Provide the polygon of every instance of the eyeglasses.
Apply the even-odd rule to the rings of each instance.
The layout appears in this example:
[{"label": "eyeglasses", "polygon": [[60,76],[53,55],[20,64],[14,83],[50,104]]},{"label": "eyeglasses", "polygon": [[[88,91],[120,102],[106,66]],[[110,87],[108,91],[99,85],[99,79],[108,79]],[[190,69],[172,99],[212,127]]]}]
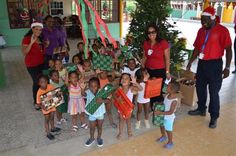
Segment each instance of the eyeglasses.
[{"label": "eyeglasses", "polygon": [[150,31],[149,30],[148,35],[152,34],[156,34],[156,31]]}]

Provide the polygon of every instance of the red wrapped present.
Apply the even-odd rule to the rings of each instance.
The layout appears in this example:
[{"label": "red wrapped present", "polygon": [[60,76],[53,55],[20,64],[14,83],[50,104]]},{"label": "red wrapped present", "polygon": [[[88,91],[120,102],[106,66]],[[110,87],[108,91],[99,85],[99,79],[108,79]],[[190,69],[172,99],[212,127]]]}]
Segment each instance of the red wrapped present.
[{"label": "red wrapped present", "polygon": [[115,107],[119,110],[118,111],[124,119],[126,119],[130,118],[132,112],[134,108],[134,106],[130,100],[128,98],[121,88],[118,88],[116,92],[114,94],[114,103]]},{"label": "red wrapped present", "polygon": [[161,94],[162,82],[163,79],[162,78],[158,78],[156,79],[148,80],[146,83],[145,91],[144,96],[144,98],[150,98],[158,96]]}]

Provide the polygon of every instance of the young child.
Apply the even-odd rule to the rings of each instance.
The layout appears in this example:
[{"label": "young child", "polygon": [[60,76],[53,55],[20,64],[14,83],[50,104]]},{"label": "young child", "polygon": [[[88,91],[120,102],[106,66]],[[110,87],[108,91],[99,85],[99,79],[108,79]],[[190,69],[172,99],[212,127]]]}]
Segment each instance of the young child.
[{"label": "young child", "polygon": [[[114,123],[111,110],[112,109],[112,105],[111,96],[110,97],[109,95],[108,100],[110,102],[106,103],[105,107],[106,105],[106,110],[109,120],[110,124],[113,128],[117,128],[117,125]],[[100,81],[100,87],[102,88],[106,85],[110,83],[108,77],[107,71],[100,71],[102,72],[98,73],[99,83]]]},{"label": "young child", "polygon": [[[56,132],[60,131],[60,128],[56,128],[54,125],[54,113],[56,110],[57,109],[53,108],[49,110],[45,110],[44,105],[43,107],[42,102],[40,96],[48,92],[53,90],[55,88],[52,85],[48,84],[48,77],[43,75],[39,77],[39,83],[38,83],[40,88],[38,89],[37,96],[37,104],[42,107],[42,112],[45,118],[44,123],[46,133],[46,137],[51,140],[55,139],[54,135],[50,132]],[[50,129],[51,127],[51,131]]]},{"label": "young child", "polygon": [[56,69],[59,73],[59,77],[64,83],[65,79],[66,69],[63,67],[62,60],[55,60],[55,71]]},{"label": "young child", "polygon": [[[172,148],[173,146],[174,145],[172,140],[173,134],[172,135],[174,121],[175,117],[175,113],[177,105],[177,95],[180,88],[180,87],[179,83],[172,81],[171,81],[167,87],[167,93],[168,93],[164,100],[165,110],[164,112],[158,111],[153,112],[157,115],[164,115],[164,126],[160,126],[160,128],[162,136],[156,141],[161,142],[167,141],[166,140],[168,136],[168,142],[163,146],[166,148]],[[167,132],[167,136],[166,138],[166,134]]]},{"label": "young child", "polygon": [[[107,99],[98,98],[96,102],[96,104],[100,104],[101,105],[96,112],[92,115],[88,113],[89,117],[90,129],[90,138],[86,141],[85,146],[89,147],[90,146],[94,143],[95,139],[94,134],[97,127],[98,132],[97,141],[97,145],[98,147],[102,147],[103,145],[103,139],[101,138],[102,132],[102,127],[104,119],[104,114],[106,113],[105,104],[106,103],[108,102]],[[98,92],[100,88],[100,86],[99,79],[96,77],[94,77],[90,79],[88,85],[89,89],[85,91],[85,87],[86,88],[85,84],[81,85],[82,91],[82,95],[86,96],[87,102],[86,100],[86,105],[87,105],[91,102]]]},{"label": "young child", "polygon": [[[67,99],[66,101],[67,98],[65,94],[64,95],[65,103],[62,104],[56,108],[56,112],[57,122],[56,127],[61,128],[61,124],[62,122],[66,122],[66,119],[62,117],[63,112],[64,113],[67,113],[67,101],[66,103]],[[54,88],[58,88],[63,86],[65,84],[60,80],[59,76],[59,72],[56,70],[52,70],[49,75],[50,77],[50,83]]]},{"label": "young child", "polygon": [[90,60],[88,59],[86,59],[85,61],[84,59],[82,71],[80,71],[84,80],[87,81],[91,78],[95,76],[96,76],[96,74],[92,68],[92,65]]},{"label": "young child", "polygon": [[78,129],[78,125],[77,127],[78,121],[78,113],[81,123],[81,128],[87,129],[88,127],[88,126],[85,122],[85,102],[81,94],[81,89],[77,72],[72,72],[68,73],[70,74],[66,73],[66,83],[68,87],[69,95],[68,108],[68,112],[72,117],[72,130],[76,132]]},{"label": "young child", "polygon": [[149,106],[150,100],[150,98],[144,98],[145,86],[145,81],[147,81],[149,77],[149,75],[147,71],[143,68],[139,69],[138,69],[135,74],[137,81],[141,86],[142,88],[142,90],[138,92],[137,99],[138,107],[137,112],[137,116],[136,129],[140,129],[141,119],[142,108],[143,110],[144,108],[145,121],[144,119],[146,128],[150,128],[149,119],[149,110],[150,104]]},{"label": "young child", "polygon": [[82,64],[83,64],[82,56],[81,56],[78,54],[77,54],[73,56],[72,59],[72,63],[76,65],[77,65],[78,70],[80,73],[83,72],[83,68]]},{"label": "young child", "polygon": [[49,69],[54,69],[55,67],[55,61],[52,59],[51,59],[48,61]]},{"label": "young child", "polygon": [[[134,77],[132,77],[132,80],[130,74],[126,73],[123,73],[120,78],[120,82],[121,88],[124,92],[130,101],[132,102],[133,100],[134,95],[136,95],[140,90],[141,92],[142,88],[136,81]],[[128,137],[132,137],[131,122],[131,117],[125,120],[120,114],[119,116],[119,132],[117,136],[117,139],[120,139],[123,133],[124,122],[125,123],[126,121],[127,127]]]},{"label": "young child", "polygon": [[79,42],[77,45],[77,46],[78,53],[76,54],[83,54],[84,52],[84,43],[83,42]]},{"label": "young child", "polygon": [[127,66],[124,66],[122,72],[123,73],[129,73],[133,78],[135,76],[135,72],[139,69],[139,67],[136,63],[135,59],[129,59],[127,62]]}]

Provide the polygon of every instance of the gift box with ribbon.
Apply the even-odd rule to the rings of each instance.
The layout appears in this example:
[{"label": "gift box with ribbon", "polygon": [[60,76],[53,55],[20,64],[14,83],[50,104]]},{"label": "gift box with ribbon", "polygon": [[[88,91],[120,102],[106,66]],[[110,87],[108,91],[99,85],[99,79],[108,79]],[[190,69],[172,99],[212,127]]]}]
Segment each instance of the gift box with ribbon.
[{"label": "gift box with ribbon", "polygon": [[118,110],[118,111],[123,118],[126,119],[130,118],[132,112],[134,108],[134,105],[128,98],[121,88],[119,88],[115,93],[114,98],[115,96],[114,100],[114,104],[115,106]]},{"label": "gift box with ribbon", "polygon": [[109,84],[106,85],[100,90],[99,91],[93,99],[86,107],[85,109],[86,111],[87,112],[92,115],[94,114],[101,105],[97,104],[96,101],[99,98],[106,99],[115,89],[113,85]]}]

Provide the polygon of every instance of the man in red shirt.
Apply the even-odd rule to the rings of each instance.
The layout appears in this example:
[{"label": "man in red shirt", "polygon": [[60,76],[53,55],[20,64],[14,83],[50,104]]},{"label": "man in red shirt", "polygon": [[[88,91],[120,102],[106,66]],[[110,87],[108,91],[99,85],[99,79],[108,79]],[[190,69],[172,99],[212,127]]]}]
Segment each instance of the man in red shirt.
[{"label": "man in red shirt", "polygon": [[[198,109],[194,110],[188,112],[189,115],[196,115],[205,116],[206,112],[207,90],[207,86],[209,87],[210,99],[209,107],[209,111],[211,118],[209,125],[209,128],[216,128],[217,124],[217,118],[219,117],[220,105],[219,96],[219,92],[221,88],[223,78],[228,78],[229,74],[230,65],[232,57],[231,40],[229,32],[227,28],[215,22],[215,10],[211,7],[207,7],[203,12],[201,18],[201,22],[203,27],[199,29],[196,39],[194,43],[194,47],[195,47],[193,55],[189,62],[187,66],[187,70],[190,70],[192,62],[198,57],[199,59],[197,71],[196,76],[196,87],[198,99]],[[223,70],[223,64],[222,57],[224,54],[224,50],[226,50],[226,65]]]}]

